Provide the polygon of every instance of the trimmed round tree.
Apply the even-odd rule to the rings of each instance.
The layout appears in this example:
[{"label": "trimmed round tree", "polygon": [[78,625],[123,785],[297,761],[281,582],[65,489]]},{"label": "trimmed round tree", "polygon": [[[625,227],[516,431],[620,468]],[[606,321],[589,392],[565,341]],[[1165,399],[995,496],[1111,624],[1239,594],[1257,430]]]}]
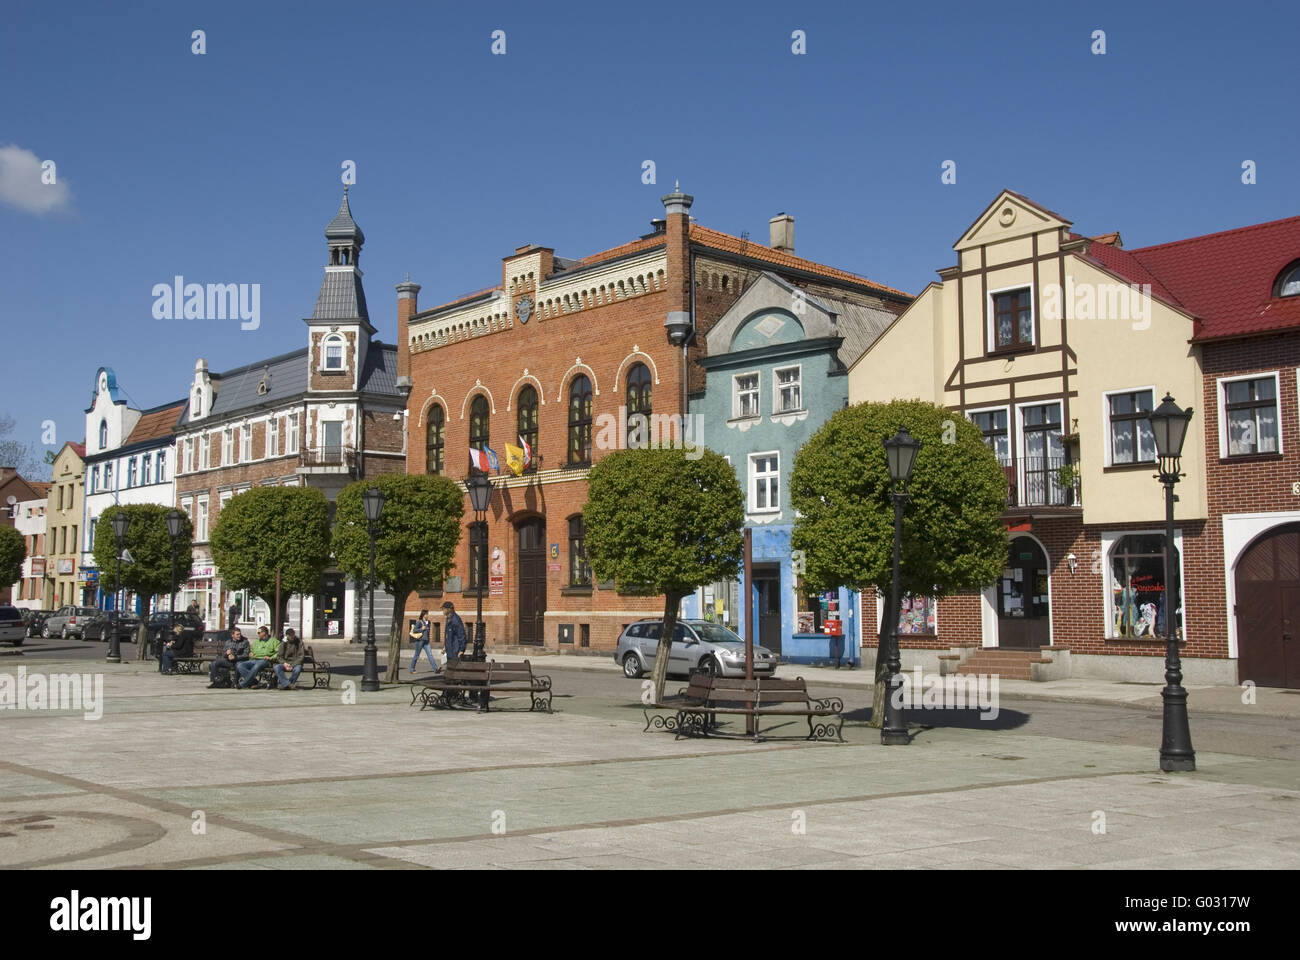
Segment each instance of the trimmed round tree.
[{"label": "trimmed round tree", "polygon": [[[938,597],[982,588],[995,581],[1006,564],[1008,541],[1002,518],[1007,496],[1006,476],[979,429],[966,418],[940,406],[918,400],[897,400],[890,403],[862,403],[837,411],[798,453],[791,475],[791,500],[797,512],[791,546],[805,555],[805,582],[817,591],[842,587],[871,592],[879,590],[890,604],[894,515],[889,472],[883,441],[904,426],[923,444],[914,463],[903,520],[900,583],[901,594]],[[898,622],[899,611],[887,609],[876,655],[876,687],[871,725],[880,726],[883,710],[889,626]]]},{"label": "trimmed round tree", "polygon": [[743,495],[732,468],[721,455],[699,447],[689,455],[682,449],[618,450],[602,458],[591,468],[588,501],[583,510],[586,556],[598,580],[615,580],[621,591],[664,596],[664,624],[652,673],[656,702],[661,702],[677,613],[681,600],[699,586],[736,575],[742,563]]},{"label": "trimmed round tree", "polygon": [[[303,486],[256,487],[232,497],[220,512],[210,537],[213,558],[227,587],[234,590],[247,589],[266,602],[275,613],[274,630],[285,623],[290,595],[316,593],[323,573],[330,562],[329,506],[321,489]],[[276,607],[277,569],[280,575],[280,606]]]},{"label": "trimmed round tree", "polygon": [[369,487],[377,487],[384,495],[384,505],[376,526],[375,557],[375,578],[394,599],[394,614],[390,624],[386,682],[397,682],[405,599],[418,588],[446,576],[460,538],[465,494],[461,486],[446,476],[387,474],[350,484],[338,494],[332,547],[339,567],[360,583],[368,582],[370,541],[362,496]]},{"label": "trimmed round tree", "polygon": [[[133,562],[120,564],[121,587],[144,599],[143,608],[146,615],[155,595],[169,595],[171,588],[171,544],[167,529],[166,516],[172,508],[155,504],[130,504],[107,507],[96,521],[92,549],[93,560],[100,575],[100,587],[111,588],[118,561],[117,545],[112,529],[112,520],[117,513],[124,513],[130,521],[123,544],[130,554]],[[192,562],[192,527],[189,517],[184,515],[183,530],[177,542],[176,562],[177,580],[182,584],[188,580]]]},{"label": "trimmed round tree", "polygon": [[22,575],[22,567],[27,555],[25,538],[12,527],[0,524],[0,584],[9,585],[18,582]]}]

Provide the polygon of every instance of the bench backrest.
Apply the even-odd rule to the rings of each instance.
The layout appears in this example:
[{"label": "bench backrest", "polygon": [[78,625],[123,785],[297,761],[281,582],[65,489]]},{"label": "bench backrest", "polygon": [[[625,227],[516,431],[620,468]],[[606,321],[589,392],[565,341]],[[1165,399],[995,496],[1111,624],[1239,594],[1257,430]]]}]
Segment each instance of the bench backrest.
[{"label": "bench backrest", "polygon": [[712,701],[729,703],[754,702],[764,705],[779,703],[805,702],[809,699],[805,680],[801,678],[792,679],[769,677],[751,678],[714,678],[709,696]]},{"label": "bench backrest", "polygon": [[485,680],[490,669],[490,664],[486,662],[462,660],[457,660],[446,665],[445,671],[448,679]]},{"label": "bench backrest", "polygon": [[530,682],[534,679],[530,662],[526,660],[521,663],[499,663],[493,660],[490,664],[490,678],[492,682]]},{"label": "bench backrest", "polygon": [[707,701],[712,693],[713,676],[706,674],[693,674],[684,695],[690,700]]}]

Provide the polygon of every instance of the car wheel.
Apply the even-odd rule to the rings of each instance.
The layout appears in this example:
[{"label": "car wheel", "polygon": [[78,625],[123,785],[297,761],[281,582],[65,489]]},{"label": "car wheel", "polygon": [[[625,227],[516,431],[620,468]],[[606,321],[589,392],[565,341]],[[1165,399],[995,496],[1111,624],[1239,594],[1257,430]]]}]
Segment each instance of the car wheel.
[{"label": "car wheel", "polygon": [[61,639],[65,641],[69,640],[69,631],[66,625],[62,628],[61,635]]},{"label": "car wheel", "polygon": [[13,647],[22,647],[25,638],[20,638],[12,642]]},{"label": "car wheel", "polygon": [[50,630],[48,625],[43,625],[40,634],[42,638],[46,639],[50,639]]},{"label": "car wheel", "polygon": [[710,656],[705,656],[699,662],[697,666],[697,672],[714,677],[720,676],[720,670],[716,661]]},{"label": "car wheel", "polygon": [[623,671],[626,677],[630,679],[639,679],[643,674],[643,669],[637,656],[633,653],[629,653],[624,657],[623,664]]}]

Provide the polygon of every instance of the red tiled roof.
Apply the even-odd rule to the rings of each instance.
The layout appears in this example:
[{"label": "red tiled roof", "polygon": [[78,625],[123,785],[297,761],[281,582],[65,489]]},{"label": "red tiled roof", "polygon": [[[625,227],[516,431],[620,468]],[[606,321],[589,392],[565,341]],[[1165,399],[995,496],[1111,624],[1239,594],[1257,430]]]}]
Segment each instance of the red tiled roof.
[{"label": "red tiled roof", "polygon": [[582,266],[593,264],[664,245],[666,238],[666,233],[658,233],[650,236],[626,243],[589,256],[579,261]]},{"label": "red tiled roof", "polygon": [[908,293],[870,280],[864,277],[830,267],[747,240],[739,238],[696,224],[690,224],[690,241],[702,246],[741,255],[774,264],[779,267],[787,267],[865,286],[910,298]]},{"label": "red tiled roof", "polygon": [[46,498],[53,482],[48,481],[30,481],[28,485],[38,494],[38,498]]},{"label": "red tiled roof", "polygon": [[70,442],[69,444],[80,458],[84,459],[86,454],[85,442]]},{"label": "red tiled roof", "polygon": [[1088,254],[1104,266],[1136,283],[1152,283],[1152,292],[1165,297],[1197,318],[1195,341],[1213,340],[1300,328],[1300,297],[1274,298],[1273,286],[1284,267],[1300,258],[1300,217],[1294,217],[1128,251],[1094,242]]},{"label": "red tiled roof", "polygon": [[173,433],[181,411],[186,406],[184,400],[169,407],[143,414],[132,431],[124,441],[124,446],[161,438]]}]

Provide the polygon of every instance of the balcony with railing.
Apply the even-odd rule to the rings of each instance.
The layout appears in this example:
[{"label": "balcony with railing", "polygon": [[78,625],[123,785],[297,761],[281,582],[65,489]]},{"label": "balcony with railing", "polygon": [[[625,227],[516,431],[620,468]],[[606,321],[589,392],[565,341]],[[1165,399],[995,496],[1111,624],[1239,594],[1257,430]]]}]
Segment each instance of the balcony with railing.
[{"label": "balcony with railing", "polygon": [[300,450],[298,472],[320,474],[355,474],[357,463],[356,448],[338,445],[328,445],[319,447],[305,447]]},{"label": "balcony with railing", "polygon": [[1069,485],[1061,482],[1062,467],[1072,466],[1070,459],[1063,456],[1053,457],[1020,457],[1016,462],[1005,458],[998,458],[1008,482],[1007,508],[1041,507],[1081,507],[1081,493],[1077,475]]}]

